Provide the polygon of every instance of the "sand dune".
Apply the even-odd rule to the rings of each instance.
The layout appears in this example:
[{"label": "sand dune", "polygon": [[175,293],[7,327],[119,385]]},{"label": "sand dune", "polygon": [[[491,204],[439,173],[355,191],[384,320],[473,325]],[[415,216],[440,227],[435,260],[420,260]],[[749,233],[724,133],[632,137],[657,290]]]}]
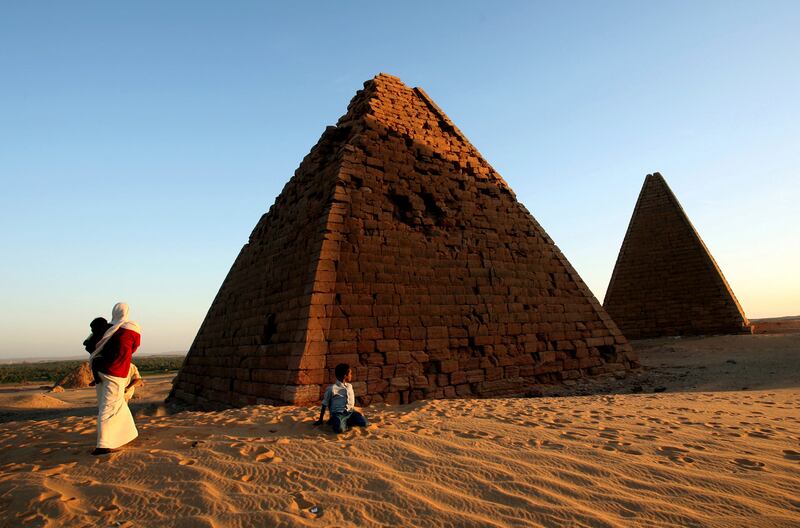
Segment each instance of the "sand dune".
[{"label": "sand dune", "polygon": [[800,335],[761,335],[640,341],[636,345],[646,369],[628,379],[573,387],[574,391],[601,390],[618,394],[517,399],[427,401],[398,407],[374,406],[364,410],[373,425],[339,436],[311,425],[318,409],[259,406],[210,413],[186,412],[170,415],[159,405],[169,389],[169,377],[150,378],[133,407],[141,435],[130,447],[103,459],[90,456],[95,438],[94,389],[69,390],[50,395],[35,387],[3,388],[0,396],[0,452],[0,526],[246,527],[257,526],[420,526],[424,527],[499,526],[674,527],[800,527]]},{"label": "sand dune", "polygon": [[34,526],[195,526],[232,527],[271,526],[798,526],[800,511],[800,392],[793,390],[746,392],[629,395],[526,399],[433,401],[397,407],[370,408],[367,413],[374,424],[339,437],[311,426],[316,409],[256,407],[210,413],[186,412],[171,416],[139,417],[141,436],[132,447],[105,459],[89,456],[95,433],[93,418],[81,417],[0,425],[0,508],[4,524]]}]

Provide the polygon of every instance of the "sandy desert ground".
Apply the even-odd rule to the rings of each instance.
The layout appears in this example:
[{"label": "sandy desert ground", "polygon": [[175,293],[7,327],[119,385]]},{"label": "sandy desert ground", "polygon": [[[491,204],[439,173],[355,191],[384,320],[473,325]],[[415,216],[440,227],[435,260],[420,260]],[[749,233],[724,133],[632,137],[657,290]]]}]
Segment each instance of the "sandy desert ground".
[{"label": "sandy desert ground", "polygon": [[91,457],[95,431],[91,389],[49,394],[34,387],[0,387],[0,487],[0,526],[136,526],[235,527],[266,526],[760,526],[800,526],[800,334],[735,336],[637,342],[646,369],[627,380],[577,386],[571,391],[606,390],[606,394],[518,399],[425,401],[403,406],[366,408],[371,426],[338,436],[311,425],[318,409],[258,406],[209,413],[187,412],[169,415],[157,403],[167,392],[170,378],[153,378],[133,407],[141,434],[131,447],[105,458]]}]

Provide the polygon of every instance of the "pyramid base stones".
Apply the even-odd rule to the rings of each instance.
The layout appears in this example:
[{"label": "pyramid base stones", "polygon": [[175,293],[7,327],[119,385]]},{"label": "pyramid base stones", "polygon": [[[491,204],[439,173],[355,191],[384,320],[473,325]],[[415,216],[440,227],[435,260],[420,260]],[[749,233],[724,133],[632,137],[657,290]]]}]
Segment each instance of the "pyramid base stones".
[{"label": "pyramid base stones", "polygon": [[[446,350],[431,354],[435,358],[426,364],[415,361],[431,355],[400,350],[381,353],[381,364],[372,366],[364,363],[363,359],[369,359],[370,352],[349,359],[354,367],[354,391],[359,405],[382,404],[404,404],[423,399],[515,397],[541,396],[544,388],[558,386],[574,386],[577,381],[590,377],[609,377],[624,378],[630,370],[641,367],[629,344],[615,346],[605,345],[566,351],[562,350],[546,351],[540,354],[541,362],[531,356],[508,357],[509,361],[495,360],[499,363],[515,363],[499,367],[483,358],[452,359]],[[226,407],[262,404],[287,404],[304,405],[317,403],[327,385],[334,381],[333,368],[339,357],[329,361],[330,368],[314,372],[314,376],[324,376],[324,382],[301,385],[284,385],[278,397],[264,397],[261,383],[233,381],[219,377],[211,384],[218,389],[206,390],[199,394],[178,388],[173,392],[173,399],[204,409],[221,409]],[[305,371],[293,371],[289,374],[303,380]]]}]

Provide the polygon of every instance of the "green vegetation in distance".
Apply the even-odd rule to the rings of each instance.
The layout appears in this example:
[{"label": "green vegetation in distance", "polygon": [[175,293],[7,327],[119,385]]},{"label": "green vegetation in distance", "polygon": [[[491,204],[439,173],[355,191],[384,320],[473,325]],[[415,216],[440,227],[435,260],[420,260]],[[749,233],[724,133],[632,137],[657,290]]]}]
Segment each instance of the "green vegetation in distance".
[{"label": "green vegetation in distance", "polygon": [[[29,382],[39,382],[56,383],[68,373],[78,367],[83,361],[77,360],[68,360],[66,361],[52,361],[32,363],[20,363],[4,365],[0,365],[0,384],[7,384]],[[134,363],[143,376],[176,372],[182,365],[185,356],[144,356],[138,358],[134,356]]]}]

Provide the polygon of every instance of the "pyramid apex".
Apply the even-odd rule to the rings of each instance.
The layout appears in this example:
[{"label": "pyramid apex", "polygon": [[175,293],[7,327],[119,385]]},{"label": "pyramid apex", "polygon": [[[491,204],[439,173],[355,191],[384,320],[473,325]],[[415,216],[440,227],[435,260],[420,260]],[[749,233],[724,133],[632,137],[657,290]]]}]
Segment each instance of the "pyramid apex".
[{"label": "pyramid apex", "polygon": [[364,82],[364,88],[368,88],[371,86],[392,89],[402,88],[403,89],[411,90],[411,87],[407,85],[398,77],[384,72],[380,72],[371,79]]},{"label": "pyramid apex", "polygon": [[405,88],[411,89],[398,77],[387,73],[380,72],[371,79],[365,82],[365,86],[370,84],[385,85],[387,84],[392,85],[399,85]]},{"label": "pyramid apex", "polygon": [[379,72],[373,79],[377,79],[381,78],[394,80],[402,82],[400,78],[397,76],[387,73],[383,72]]}]

